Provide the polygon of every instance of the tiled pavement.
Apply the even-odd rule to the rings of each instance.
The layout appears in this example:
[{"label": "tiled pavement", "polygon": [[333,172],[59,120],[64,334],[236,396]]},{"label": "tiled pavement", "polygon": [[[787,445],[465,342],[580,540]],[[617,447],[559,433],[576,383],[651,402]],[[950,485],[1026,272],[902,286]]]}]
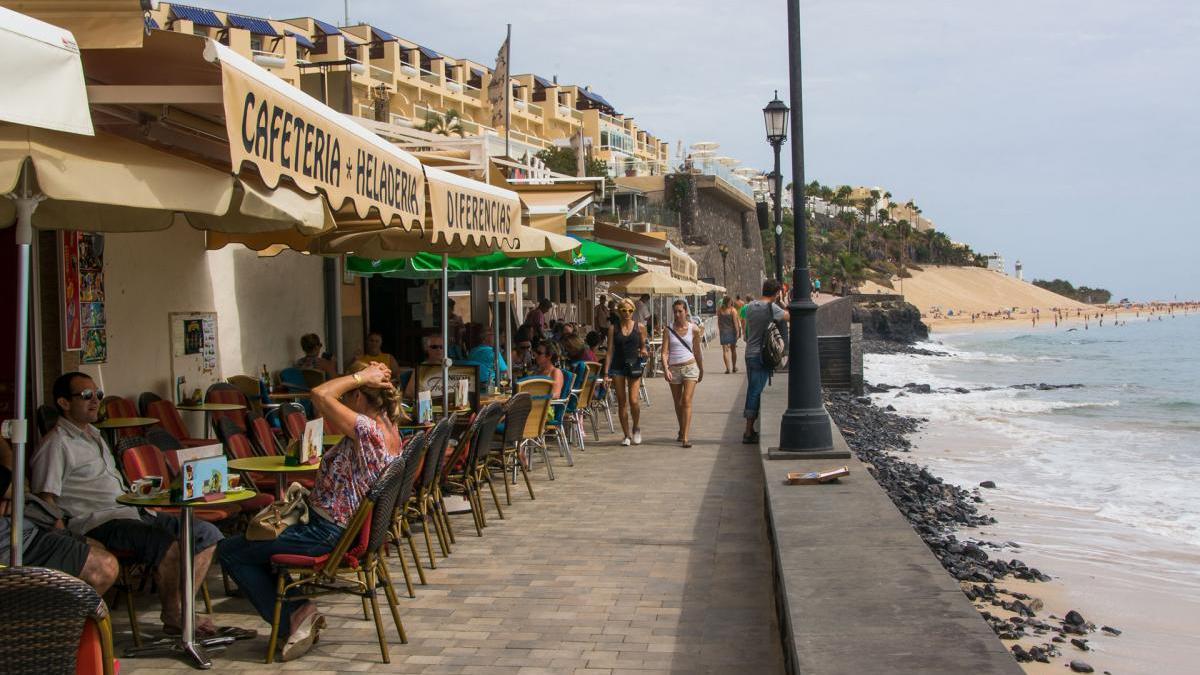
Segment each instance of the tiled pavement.
[{"label": "tiled pavement", "polygon": [[[401,615],[411,641],[400,644],[380,593],[393,662],[382,664],[372,622],[362,621],[361,604],[352,597],[322,599],[329,626],[312,652],[296,662],[263,665],[267,628],[243,600],[221,598],[219,577],[211,577],[218,623],[258,628],[262,637],[239,643],[213,659],[215,671],[259,671],[447,673],[511,673],[782,672],[782,658],[774,612],[769,551],[763,515],[763,490],[757,448],[740,444],[744,375],[723,375],[718,350],[705,352],[715,366],[698,389],[692,448],[684,450],[674,442],[675,422],[668,389],[661,379],[648,382],[654,405],[643,409],[644,445],[622,449],[603,423],[599,442],[590,441],[571,469],[555,456],[556,481],[548,481],[540,463],[534,474],[535,501],[530,501],[522,483],[514,487],[513,503],[501,521],[488,501],[488,527],[480,539],[474,534],[469,515],[453,516],[458,545],[410,599],[399,584]],[[166,659],[121,660],[124,675],[194,671],[180,662]],[[114,612],[119,648],[130,641],[123,610]],[[145,628],[155,627],[157,611],[147,602],[141,617]],[[398,565],[392,565],[394,579],[401,580]]]}]

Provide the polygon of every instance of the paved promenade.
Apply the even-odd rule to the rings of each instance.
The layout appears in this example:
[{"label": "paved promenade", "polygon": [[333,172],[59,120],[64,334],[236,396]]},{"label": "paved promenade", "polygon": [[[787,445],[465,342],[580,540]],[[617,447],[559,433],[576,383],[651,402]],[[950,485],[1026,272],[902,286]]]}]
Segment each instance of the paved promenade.
[{"label": "paved promenade", "polygon": [[[724,375],[717,348],[705,352],[711,370],[698,390],[692,448],[684,450],[674,442],[675,422],[668,388],[661,378],[648,383],[653,404],[643,409],[643,446],[622,448],[603,422],[600,443],[590,441],[571,469],[555,456],[556,481],[548,481],[540,464],[534,474],[535,501],[530,501],[522,483],[515,487],[506,520],[498,520],[489,500],[484,538],[475,537],[468,515],[452,517],[458,542],[453,554],[426,572],[429,582],[410,600],[399,585],[401,612],[411,642],[400,644],[384,606],[385,629],[391,638],[391,664],[381,663],[372,622],[363,621],[360,601],[348,596],[321,600],[330,624],[312,653],[297,662],[267,666],[262,663],[268,629],[243,600],[221,598],[221,583],[215,572],[210,582],[220,623],[258,628],[261,638],[238,644],[214,659],[214,671],[259,671],[447,673],[580,673],[713,672],[780,673],[783,666],[771,579],[771,558],[763,511],[762,473],[757,448],[740,444],[744,374]],[[121,660],[124,675],[194,671],[177,660]],[[119,648],[129,644],[128,625],[122,608],[113,613]],[[157,629],[157,610],[146,601],[142,626]],[[398,565],[392,564],[393,579],[401,579]]]}]

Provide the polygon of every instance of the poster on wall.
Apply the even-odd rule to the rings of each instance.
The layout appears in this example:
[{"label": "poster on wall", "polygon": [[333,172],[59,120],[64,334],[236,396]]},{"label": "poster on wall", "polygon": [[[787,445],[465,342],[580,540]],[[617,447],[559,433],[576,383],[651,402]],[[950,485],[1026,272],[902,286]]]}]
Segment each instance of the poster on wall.
[{"label": "poster on wall", "polygon": [[104,239],[103,234],[89,233],[77,233],[78,241],[78,280],[79,319],[81,335],[80,364],[97,364],[107,362],[107,339],[104,308],[105,296],[104,273],[103,269]]},{"label": "poster on wall", "polygon": [[79,232],[63,231],[60,235],[61,274],[60,287],[62,289],[63,347],[65,351],[77,351],[81,349],[82,333],[80,312],[79,283]]}]

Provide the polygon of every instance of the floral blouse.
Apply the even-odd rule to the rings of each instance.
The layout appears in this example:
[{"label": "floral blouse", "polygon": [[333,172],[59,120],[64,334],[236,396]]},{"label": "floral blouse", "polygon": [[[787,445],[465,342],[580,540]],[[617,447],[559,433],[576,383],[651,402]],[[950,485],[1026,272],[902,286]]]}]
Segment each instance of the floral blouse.
[{"label": "floral blouse", "polygon": [[310,503],[327,513],[339,527],[345,527],[362,500],[376,479],[396,457],[389,453],[386,446],[384,431],[377,422],[363,415],[359,415],[356,420],[354,436],[347,436],[324,455],[321,468],[310,496]]}]

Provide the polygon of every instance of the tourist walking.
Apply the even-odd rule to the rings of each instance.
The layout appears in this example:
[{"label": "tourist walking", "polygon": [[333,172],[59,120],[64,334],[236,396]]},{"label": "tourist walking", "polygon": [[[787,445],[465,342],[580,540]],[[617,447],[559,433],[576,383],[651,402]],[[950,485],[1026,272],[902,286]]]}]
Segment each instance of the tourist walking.
[{"label": "tourist walking", "polygon": [[717,313],[718,332],[725,366],[725,373],[738,372],[737,361],[737,342],[742,333],[742,323],[738,310],[730,296],[725,296]]},{"label": "tourist walking", "polygon": [[762,296],[759,300],[748,303],[743,309],[745,316],[745,331],[746,343],[745,354],[748,383],[744,414],[746,424],[742,443],[758,443],[759,435],[755,428],[755,423],[759,416],[761,394],[771,375],[771,370],[766,367],[762,358],[763,342],[768,329],[773,322],[790,318],[788,311],[776,304],[781,294],[780,285],[777,281],[769,279],[763,283]]},{"label": "tourist walking", "polygon": [[608,348],[604,365],[608,380],[615,389],[618,401],[618,414],[624,436],[621,446],[640,445],[642,441],[640,426],[640,380],[643,375],[647,356],[647,337],[645,325],[634,319],[635,304],[627,298],[621,300],[617,310],[619,319],[608,328]]},{"label": "tourist walking", "polygon": [[665,378],[670,386],[679,428],[677,439],[685,449],[692,447],[689,435],[692,411],[692,401],[696,385],[703,380],[703,366],[701,336],[702,330],[690,320],[688,306],[684,300],[678,299],[672,305],[672,322],[666,327],[665,344],[663,359]]}]

